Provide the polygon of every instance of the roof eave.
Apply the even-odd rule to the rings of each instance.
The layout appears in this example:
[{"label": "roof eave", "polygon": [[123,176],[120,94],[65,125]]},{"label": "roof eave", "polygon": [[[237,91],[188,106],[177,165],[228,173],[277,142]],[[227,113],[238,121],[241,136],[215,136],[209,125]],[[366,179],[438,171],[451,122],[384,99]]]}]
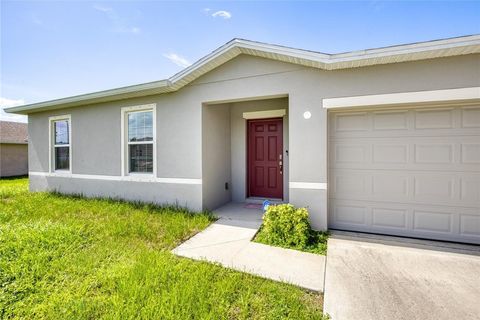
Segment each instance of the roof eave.
[{"label": "roof eave", "polygon": [[108,90],[75,96],[20,106],[6,108],[5,111],[9,113],[24,114],[30,113],[34,110],[43,111],[59,108],[73,107],[90,103],[98,103],[119,100],[124,98],[122,97],[129,95],[128,98],[133,97],[150,95],[169,92],[171,85],[170,80],[162,80],[149,83],[124,87]]},{"label": "roof eave", "polygon": [[257,56],[327,70],[341,69],[420,60],[476,53],[480,53],[480,35],[469,36],[404,45],[336,54],[327,54],[240,39],[234,39],[214,51],[168,79],[147,83],[59,99],[32,104],[8,108],[4,110],[11,113],[24,114],[35,112],[118,100],[123,99],[171,92],[176,91],[208,72],[241,54]]}]

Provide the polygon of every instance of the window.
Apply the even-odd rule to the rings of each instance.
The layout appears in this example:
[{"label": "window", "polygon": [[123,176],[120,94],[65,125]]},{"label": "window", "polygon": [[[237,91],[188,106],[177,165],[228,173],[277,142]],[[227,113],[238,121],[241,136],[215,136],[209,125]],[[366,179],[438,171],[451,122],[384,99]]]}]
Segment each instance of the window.
[{"label": "window", "polygon": [[69,115],[65,116],[51,117],[50,119],[50,123],[51,145],[52,147],[50,151],[51,157],[50,165],[51,171],[70,171],[71,167],[71,135],[70,116]]},{"label": "window", "polygon": [[123,154],[126,159],[123,160],[125,173],[130,174],[155,174],[155,114],[154,107],[149,106],[143,106],[124,108],[122,115],[125,126],[124,133],[125,137],[124,142],[125,146]]}]

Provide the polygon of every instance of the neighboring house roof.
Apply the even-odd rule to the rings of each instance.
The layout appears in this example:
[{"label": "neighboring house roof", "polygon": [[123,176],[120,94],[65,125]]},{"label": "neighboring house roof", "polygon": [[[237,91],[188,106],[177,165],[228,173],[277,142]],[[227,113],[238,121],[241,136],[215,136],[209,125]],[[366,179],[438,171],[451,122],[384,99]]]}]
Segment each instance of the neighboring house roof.
[{"label": "neighboring house roof", "polygon": [[28,127],[27,123],[23,123],[4,121],[0,121],[0,143],[17,144],[28,144]]},{"label": "neighboring house roof", "polygon": [[460,37],[402,45],[336,54],[329,54],[286,47],[241,39],[234,39],[214,51],[180,72],[168,79],[147,83],[86,94],[44,102],[8,108],[7,112],[26,114],[37,111],[76,106],[87,104],[104,102],[149,95],[172,92],[176,91],[205,74],[241,54],[254,56],[316,68],[327,70],[343,69],[393,63],[413,61],[477,53],[480,53],[480,34]]}]

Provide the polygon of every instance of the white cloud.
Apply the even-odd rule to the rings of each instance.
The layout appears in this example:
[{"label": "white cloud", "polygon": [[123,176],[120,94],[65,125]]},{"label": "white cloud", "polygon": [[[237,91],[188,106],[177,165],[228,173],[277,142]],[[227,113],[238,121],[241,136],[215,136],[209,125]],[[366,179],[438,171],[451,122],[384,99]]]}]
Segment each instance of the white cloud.
[{"label": "white cloud", "polygon": [[0,120],[3,121],[23,122],[27,122],[28,120],[27,116],[8,113],[4,112],[4,108],[14,107],[15,106],[24,105],[25,101],[22,99],[15,100],[6,98],[0,97]]},{"label": "white cloud", "polygon": [[382,11],[385,7],[387,5],[385,1],[381,1],[373,0],[375,1],[370,1],[368,4],[374,11],[378,12]]},{"label": "white cloud", "polygon": [[216,18],[217,17],[222,17],[224,19],[229,19],[233,16],[232,15],[230,12],[222,10],[214,12],[211,16]]},{"label": "white cloud", "polygon": [[110,12],[114,10],[110,7],[107,7],[95,4],[93,7],[96,11],[97,10],[103,12]]},{"label": "white cloud", "polygon": [[32,13],[31,20],[32,18],[32,23],[39,26],[43,26],[44,25],[44,21],[40,19],[37,15],[33,14]]},{"label": "white cloud", "polygon": [[138,26],[131,26],[125,19],[121,18],[118,14],[113,8],[99,5],[94,5],[93,8],[98,11],[104,13],[113,25],[112,31],[119,33],[126,33],[138,34],[142,31]]},{"label": "white cloud", "polygon": [[124,29],[124,33],[125,32],[136,34],[139,34],[141,31],[142,30],[138,27],[132,27]]},{"label": "white cloud", "polygon": [[165,57],[175,64],[181,67],[187,67],[191,65],[191,62],[190,62],[186,59],[185,58],[178,55],[178,54],[173,53],[169,53],[167,54],[163,54],[164,58]]}]

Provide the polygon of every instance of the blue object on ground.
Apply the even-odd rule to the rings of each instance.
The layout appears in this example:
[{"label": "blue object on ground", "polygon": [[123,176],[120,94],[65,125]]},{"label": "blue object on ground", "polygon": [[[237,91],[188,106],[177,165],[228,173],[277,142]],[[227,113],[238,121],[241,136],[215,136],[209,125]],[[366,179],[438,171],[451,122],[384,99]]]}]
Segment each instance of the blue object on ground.
[{"label": "blue object on ground", "polygon": [[265,200],[264,202],[263,200],[263,211],[265,212],[268,208],[270,205],[271,204],[269,200]]}]

